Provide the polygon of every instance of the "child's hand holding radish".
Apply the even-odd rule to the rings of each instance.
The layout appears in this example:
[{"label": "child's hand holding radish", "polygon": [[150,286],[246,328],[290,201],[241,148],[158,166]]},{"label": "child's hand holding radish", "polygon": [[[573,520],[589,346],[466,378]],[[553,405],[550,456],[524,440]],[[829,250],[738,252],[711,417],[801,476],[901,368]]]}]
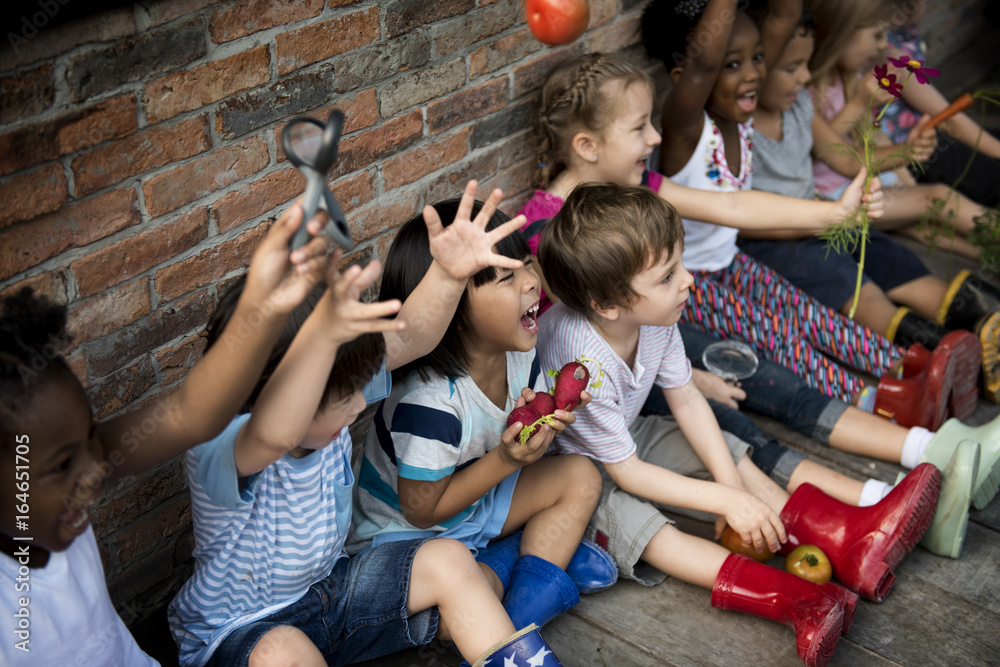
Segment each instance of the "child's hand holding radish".
[{"label": "child's hand holding radish", "polygon": [[[524,387],[514,409],[509,414],[507,422],[508,428],[503,434],[499,452],[504,461],[513,465],[526,465],[540,458],[548,448],[553,438],[576,420],[571,410],[556,409],[554,396],[547,392],[536,392]],[[591,395],[582,389],[577,396],[577,403],[572,409],[584,408],[591,400]]]}]

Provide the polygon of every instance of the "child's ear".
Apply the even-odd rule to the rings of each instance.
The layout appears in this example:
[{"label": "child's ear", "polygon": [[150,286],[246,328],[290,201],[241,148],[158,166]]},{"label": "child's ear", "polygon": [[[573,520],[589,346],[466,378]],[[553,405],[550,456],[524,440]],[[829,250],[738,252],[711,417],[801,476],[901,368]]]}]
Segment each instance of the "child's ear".
[{"label": "child's ear", "polygon": [[597,161],[598,153],[598,146],[596,137],[590,133],[585,131],[581,131],[574,135],[571,141],[572,150],[582,159],[587,162],[592,163]]},{"label": "child's ear", "polygon": [[673,86],[677,85],[682,74],[684,70],[682,66],[675,66],[674,68],[670,69],[668,74]]},{"label": "child's ear", "polygon": [[599,306],[596,301],[592,300],[590,305],[594,313],[605,320],[614,321],[618,319],[621,313],[621,311],[619,307],[615,305],[604,307]]}]

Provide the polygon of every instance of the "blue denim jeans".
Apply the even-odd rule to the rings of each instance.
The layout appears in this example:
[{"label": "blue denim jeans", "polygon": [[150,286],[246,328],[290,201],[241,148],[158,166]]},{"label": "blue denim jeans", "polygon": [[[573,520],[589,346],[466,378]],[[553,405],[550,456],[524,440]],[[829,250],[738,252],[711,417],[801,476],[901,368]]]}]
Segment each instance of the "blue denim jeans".
[{"label": "blue denim jeans", "polygon": [[252,651],[264,634],[278,626],[293,626],[303,631],[323,654],[329,665],[341,665],[373,659],[411,647],[426,644],[436,635],[439,617],[436,606],[408,617],[406,606],[411,569],[417,551],[426,539],[392,542],[368,549],[351,558],[341,558],[327,577],[315,583],[298,601],[263,618],[240,627],[227,636],[213,653],[207,665],[222,667],[245,666]]},{"label": "blue denim jeans", "polygon": [[[801,377],[780,365],[762,359],[754,376],[741,382],[747,397],[740,406],[769,417],[823,444],[828,444],[830,432],[847,408],[846,404],[809,387]],[[785,489],[794,470],[805,457],[801,453],[789,449],[764,432],[751,420],[739,411],[709,399],[709,403],[721,429],[733,434],[752,446],[751,459],[766,474]],[[680,323],[679,328],[687,354],[695,368],[703,369],[702,354],[705,348],[718,339]],[[661,391],[654,387],[643,408],[642,414],[669,414],[669,409]]]}]

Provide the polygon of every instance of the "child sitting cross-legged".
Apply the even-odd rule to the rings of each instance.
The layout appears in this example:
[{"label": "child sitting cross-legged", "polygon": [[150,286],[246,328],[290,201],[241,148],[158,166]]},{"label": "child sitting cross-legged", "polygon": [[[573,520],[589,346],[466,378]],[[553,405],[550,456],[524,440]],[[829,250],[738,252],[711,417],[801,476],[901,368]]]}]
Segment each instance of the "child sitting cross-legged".
[{"label": "child sitting cross-legged", "polygon": [[[679,532],[659,510],[662,506],[715,516],[717,536],[726,522],[739,533],[745,545],[786,552],[798,544],[816,544],[829,556],[838,581],[869,599],[881,600],[893,586],[895,565],[915,546],[930,523],[937,504],[941,474],[931,463],[918,466],[879,503],[860,509],[837,501],[810,484],[801,484],[791,497],[751,463],[747,443],[722,435],[703,396],[691,382],[691,370],[676,326],[694,280],[682,263],[683,229],[676,211],[648,188],[586,183],[576,188],[543,231],[538,255],[549,289],[560,299],[541,320],[540,351],[543,367],[558,368],[579,355],[602,362],[603,383],[592,390],[593,400],[555,440],[559,451],[584,454],[602,463],[607,474],[600,503],[587,532],[606,541],[622,575],[651,585],[663,577],[637,566],[639,559],[660,571],[712,590],[712,606],[750,613],[794,626],[799,656],[808,664],[825,664],[852,620],[858,596],[833,583],[816,585],[727,550],[718,544]],[[675,419],[637,416],[654,383],[660,386]]]},{"label": "child sitting cross-legged", "polygon": [[[253,412],[236,417],[220,436],[189,451],[187,465],[196,540],[196,570],[169,607],[169,619],[183,665],[337,665],[370,659],[440,637],[451,639],[468,659],[487,658],[501,645],[531,643],[541,656],[550,653],[535,633],[518,635],[488,581],[464,545],[449,539],[415,539],[389,543],[348,559],[343,551],[352,510],[351,440],[347,428],[367,403],[389,393],[388,370],[430,351],[444,331],[434,320],[402,329],[430,307],[446,314],[455,309],[468,277],[486,266],[519,267],[520,262],[490,252],[495,241],[516,229],[516,223],[485,231],[485,217],[458,220],[445,230],[431,208],[425,217],[434,262],[419,286],[401,307],[398,301],[364,305],[357,298],[378,276],[379,262],[336,273],[336,253],[331,260],[326,291],[316,290],[294,311],[247,405]],[[209,350],[224,344],[215,337],[228,320],[240,286],[225,295],[209,327]],[[489,200],[491,209],[502,196],[496,189]],[[466,189],[470,205],[475,182]],[[383,319],[399,311],[397,319]]]},{"label": "child sitting cross-legged", "polygon": [[[618,571],[608,554],[592,543],[579,544],[597,501],[601,481],[597,469],[585,456],[543,456],[555,435],[574,420],[574,412],[559,410],[526,441],[520,442],[521,421],[507,426],[508,413],[535,398],[532,388],[545,388],[535,350],[540,283],[523,237],[513,234],[497,243],[494,252],[525,264],[521,268],[489,267],[472,276],[455,313],[432,312],[448,329],[433,352],[399,370],[391,395],[378,407],[366,440],[359,476],[350,551],[431,536],[452,537],[472,549],[517,629],[543,624],[578,603],[580,592],[593,592],[612,585]],[[432,265],[427,233],[417,218],[402,225],[387,258],[380,297],[407,299]],[[463,207],[453,200],[434,205],[444,221],[463,216]],[[506,216],[485,207],[479,215],[493,216],[487,228],[505,223]],[[581,391],[582,406],[590,397]]]}]

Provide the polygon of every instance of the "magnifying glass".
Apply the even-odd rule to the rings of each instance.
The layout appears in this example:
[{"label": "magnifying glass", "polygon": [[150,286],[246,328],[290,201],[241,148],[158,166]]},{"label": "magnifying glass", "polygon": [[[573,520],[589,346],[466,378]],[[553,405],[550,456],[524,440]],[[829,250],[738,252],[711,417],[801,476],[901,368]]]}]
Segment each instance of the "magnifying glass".
[{"label": "magnifying glass", "polygon": [[326,184],[327,173],[336,160],[339,140],[344,121],[344,114],[338,110],[332,110],[325,124],[314,118],[302,116],[295,118],[286,125],[282,133],[282,149],[289,160],[308,179],[303,201],[304,215],[302,224],[293,237],[291,244],[292,251],[304,245],[311,239],[306,226],[318,209],[326,210],[331,218],[326,231],[332,241],[349,251],[354,245],[345,217],[334,196]]},{"label": "magnifying glass", "polygon": [[740,342],[731,340],[725,340],[708,345],[703,352],[702,361],[707,369],[730,383],[734,383],[753,376],[758,366],[758,359],[750,347]]}]

